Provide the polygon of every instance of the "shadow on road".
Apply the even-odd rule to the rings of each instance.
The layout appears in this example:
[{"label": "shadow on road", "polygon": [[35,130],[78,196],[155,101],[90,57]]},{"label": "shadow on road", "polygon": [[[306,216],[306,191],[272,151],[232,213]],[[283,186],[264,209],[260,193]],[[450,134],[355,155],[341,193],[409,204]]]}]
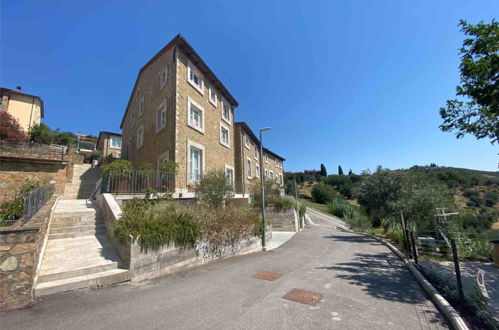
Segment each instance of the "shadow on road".
[{"label": "shadow on road", "polygon": [[[330,266],[317,268],[335,271],[335,277],[348,280],[351,284],[362,287],[363,291],[376,298],[413,304],[417,303],[421,303],[425,301],[425,297],[419,286],[409,273],[390,252],[376,252],[373,248],[373,253],[356,253],[351,261]],[[348,242],[365,243],[372,245],[380,245],[380,243],[372,239],[363,236],[355,235],[350,235],[346,236],[340,235],[333,235],[325,238]]]}]

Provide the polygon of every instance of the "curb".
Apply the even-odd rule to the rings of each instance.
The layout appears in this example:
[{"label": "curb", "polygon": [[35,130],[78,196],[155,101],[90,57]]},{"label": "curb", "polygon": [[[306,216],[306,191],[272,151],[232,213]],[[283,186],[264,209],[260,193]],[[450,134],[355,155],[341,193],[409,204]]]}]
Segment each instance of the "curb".
[{"label": "curb", "polygon": [[456,330],[470,330],[466,324],[459,314],[447,301],[433,286],[417,269],[412,262],[409,261],[398,249],[388,242],[381,238],[368,234],[363,234],[376,240],[380,242],[386,246],[395,254],[400,258],[409,269],[413,275],[435,303],[443,313],[452,325]]}]

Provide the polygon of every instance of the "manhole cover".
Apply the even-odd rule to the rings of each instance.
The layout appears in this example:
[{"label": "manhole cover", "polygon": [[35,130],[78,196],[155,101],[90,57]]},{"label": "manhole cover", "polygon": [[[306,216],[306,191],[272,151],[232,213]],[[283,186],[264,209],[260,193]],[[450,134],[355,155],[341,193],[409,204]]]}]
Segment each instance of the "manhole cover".
[{"label": "manhole cover", "polygon": [[260,271],[252,276],[253,278],[265,280],[269,281],[273,281],[277,279],[283,275],[281,273],[264,271]]},{"label": "manhole cover", "polygon": [[316,306],[323,297],[323,295],[319,293],[300,289],[294,288],[286,294],[283,298],[292,301],[304,304],[313,305],[311,306]]}]

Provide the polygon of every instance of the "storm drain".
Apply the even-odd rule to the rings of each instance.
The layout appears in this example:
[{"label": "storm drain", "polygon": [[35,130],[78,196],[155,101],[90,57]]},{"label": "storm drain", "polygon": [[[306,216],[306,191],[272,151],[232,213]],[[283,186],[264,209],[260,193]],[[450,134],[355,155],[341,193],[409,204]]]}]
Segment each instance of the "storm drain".
[{"label": "storm drain", "polygon": [[260,271],[252,276],[253,278],[270,281],[273,281],[277,279],[283,275],[281,273],[264,271]]},{"label": "storm drain", "polygon": [[315,306],[318,304],[323,297],[323,295],[319,293],[295,288],[294,288],[286,294],[283,298],[292,301],[304,304]]}]

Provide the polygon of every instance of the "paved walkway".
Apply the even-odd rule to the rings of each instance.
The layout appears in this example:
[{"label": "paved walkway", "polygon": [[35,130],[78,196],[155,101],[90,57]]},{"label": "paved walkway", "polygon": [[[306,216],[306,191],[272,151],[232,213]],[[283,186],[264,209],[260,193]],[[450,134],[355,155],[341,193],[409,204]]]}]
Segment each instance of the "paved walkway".
[{"label": "paved walkway", "polygon": [[[257,329],[439,329],[448,327],[443,318],[405,267],[385,246],[367,237],[336,230],[337,220],[310,212],[310,219],[316,224],[309,226],[280,247],[270,252],[262,252],[225,260],[153,281],[136,285],[124,284],[101,290],[60,294],[47,297],[30,309],[0,314],[1,330],[15,329]],[[324,296],[315,307],[282,299],[293,287],[319,293]],[[275,282],[256,279],[251,276],[260,271],[269,271],[283,273]]]}]

